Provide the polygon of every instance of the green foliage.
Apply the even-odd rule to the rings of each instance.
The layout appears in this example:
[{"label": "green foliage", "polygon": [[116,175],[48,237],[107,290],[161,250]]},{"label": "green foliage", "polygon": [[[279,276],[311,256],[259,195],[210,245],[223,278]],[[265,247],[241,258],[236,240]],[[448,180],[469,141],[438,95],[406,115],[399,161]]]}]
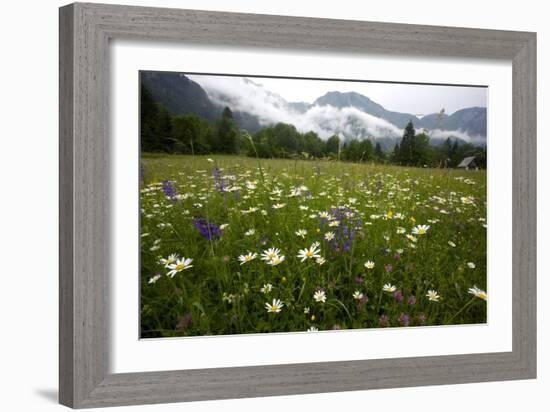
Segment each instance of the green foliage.
[{"label": "green foliage", "polygon": [[164,151],[171,135],[171,126],[170,115],[165,108],[154,101],[149,91],[143,86],[140,92],[140,139],[142,151],[153,152]]},{"label": "green foliage", "polygon": [[360,140],[354,139],[345,143],[342,150],[341,159],[355,162],[370,161],[374,159],[374,148],[371,141],[367,139]]},{"label": "green foliage", "polygon": [[334,135],[329,138],[326,143],[326,147],[325,151],[329,156],[334,157],[334,158],[339,157],[340,149],[341,142],[338,136]]},{"label": "green foliage", "polygon": [[185,114],[172,117],[172,137],[182,144],[182,153],[203,154],[211,152],[211,143],[217,143],[210,140],[214,134],[208,122],[193,114]]},{"label": "green foliage", "polygon": [[377,142],[375,148],[374,154],[376,159],[380,161],[382,161],[385,159],[385,155],[379,142]]},{"label": "green foliage", "polygon": [[[273,126],[264,128],[257,132],[253,137],[253,141],[260,158],[287,158],[299,156],[303,156],[303,153],[307,153],[309,157],[314,157],[318,158],[325,155],[326,143],[315,133],[310,131],[304,134],[298,132],[293,125],[283,123],[279,123]],[[255,156],[256,153],[251,146],[248,151],[248,156]]]},{"label": "green foliage", "polygon": [[238,153],[238,148],[237,144],[238,142],[238,129],[233,119],[232,111],[227,107],[224,108],[221,119],[217,123],[217,128],[218,140],[216,148],[217,148],[216,152],[223,153]]}]

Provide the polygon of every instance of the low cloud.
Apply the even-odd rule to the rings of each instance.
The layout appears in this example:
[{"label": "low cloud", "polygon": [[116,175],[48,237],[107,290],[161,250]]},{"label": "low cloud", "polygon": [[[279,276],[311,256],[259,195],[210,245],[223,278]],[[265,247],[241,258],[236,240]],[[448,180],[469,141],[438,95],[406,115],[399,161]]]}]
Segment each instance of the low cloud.
[{"label": "low cloud", "polygon": [[[338,108],[333,106],[312,106],[304,113],[297,110],[278,94],[273,93],[249,79],[240,77],[189,75],[192,80],[200,84],[213,102],[221,106],[229,106],[232,110],[250,113],[255,115],[262,126],[268,126],[280,122],[294,125],[302,133],[312,131],[318,134],[323,139],[336,135],[360,138],[381,138],[385,137],[400,138],[403,134],[403,129],[399,128],[386,120],[373,116],[353,107]],[[461,131],[449,131],[436,129],[430,132],[430,136],[435,139],[444,139],[448,137],[454,137],[469,142],[485,141],[481,136],[472,137]]]},{"label": "low cloud", "polygon": [[486,139],[482,136],[478,135],[474,136],[469,135],[468,133],[460,130],[455,130],[451,131],[447,130],[435,129],[430,131],[429,132],[429,136],[434,139],[444,140],[448,138],[457,138],[464,141],[468,143],[477,144],[486,144]]}]

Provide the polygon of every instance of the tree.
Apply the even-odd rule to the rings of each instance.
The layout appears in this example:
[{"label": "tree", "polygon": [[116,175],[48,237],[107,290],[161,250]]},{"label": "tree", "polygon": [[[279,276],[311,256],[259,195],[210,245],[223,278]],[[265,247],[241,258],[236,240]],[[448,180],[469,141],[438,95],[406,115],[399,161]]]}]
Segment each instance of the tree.
[{"label": "tree", "polygon": [[332,135],[326,142],[325,149],[325,153],[328,155],[332,155],[335,157],[337,157],[339,153],[340,149],[340,140],[338,136],[336,135]]},{"label": "tree", "polygon": [[399,146],[399,151],[397,161],[404,165],[410,165],[414,164],[414,158],[413,158],[415,139],[415,130],[412,121],[409,121],[405,128],[403,136],[401,142]]},{"label": "tree", "polygon": [[221,119],[217,122],[218,138],[219,142],[218,151],[222,153],[235,153],[238,151],[237,144],[237,140],[238,134],[237,127],[234,121],[232,112],[229,107],[225,107],[223,111]]},{"label": "tree", "polygon": [[210,130],[211,128],[208,122],[194,114],[190,113],[176,116],[172,119],[172,137],[180,143],[184,153],[201,154],[209,152],[211,148],[209,141]]},{"label": "tree", "polygon": [[161,105],[155,102],[151,94],[148,89],[142,86],[140,92],[140,134],[141,150],[148,152],[165,151],[167,140],[171,134],[171,117],[168,111]]},{"label": "tree", "polygon": [[310,132],[303,134],[303,146],[302,150],[314,157],[321,157],[325,151],[326,143],[321,139],[319,137],[315,132],[311,131]]},{"label": "tree", "polygon": [[364,139],[359,143],[359,148],[361,155],[359,160],[362,161],[372,161],[375,157],[374,151],[374,147],[370,139]]},{"label": "tree", "polygon": [[449,157],[451,160],[451,166],[454,167],[458,166],[458,165],[462,159],[461,158],[461,153],[459,153],[459,148],[458,141],[459,140],[455,139],[450,152]]},{"label": "tree", "polygon": [[392,162],[397,163],[399,162],[398,158],[399,160],[400,148],[399,143],[396,143],[392,152],[391,151],[390,159]]},{"label": "tree", "polygon": [[380,161],[384,160],[385,159],[385,155],[379,142],[377,142],[375,148],[374,152],[375,154],[375,158]]}]

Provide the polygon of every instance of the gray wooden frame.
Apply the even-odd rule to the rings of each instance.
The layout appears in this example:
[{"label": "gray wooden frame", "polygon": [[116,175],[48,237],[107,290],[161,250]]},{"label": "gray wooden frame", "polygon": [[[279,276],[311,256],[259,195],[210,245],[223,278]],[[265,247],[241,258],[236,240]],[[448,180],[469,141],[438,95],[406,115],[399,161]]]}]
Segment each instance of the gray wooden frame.
[{"label": "gray wooden frame", "polygon": [[[536,93],[536,33],[349,21],[338,20],[76,3],[60,8],[60,346],[59,396],[62,404],[77,408],[279,395],[536,378]],[[512,352],[372,360],[367,360],[120,374],[109,374],[107,309],[108,305],[108,183],[109,169],[108,134],[109,40],[117,38],[174,41],[196,44],[339,52],[398,54],[505,59],[513,64],[513,348]]]}]

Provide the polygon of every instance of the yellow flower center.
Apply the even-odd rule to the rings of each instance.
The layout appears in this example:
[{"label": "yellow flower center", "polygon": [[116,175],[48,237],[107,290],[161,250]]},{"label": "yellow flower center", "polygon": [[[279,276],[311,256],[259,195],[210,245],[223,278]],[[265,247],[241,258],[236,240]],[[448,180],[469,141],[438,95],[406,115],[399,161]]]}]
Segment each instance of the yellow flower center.
[{"label": "yellow flower center", "polygon": [[179,263],[181,264],[177,264],[175,267],[176,270],[180,271],[184,269],[185,269],[186,265],[183,263]]},{"label": "yellow flower center", "polygon": [[310,251],[308,251],[304,254],[308,257],[312,257],[313,255],[314,254]]},{"label": "yellow flower center", "polygon": [[426,232],[426,230],[422,228],[419,228],[418,230],[418,234],[421,235],[425,234]]}]

